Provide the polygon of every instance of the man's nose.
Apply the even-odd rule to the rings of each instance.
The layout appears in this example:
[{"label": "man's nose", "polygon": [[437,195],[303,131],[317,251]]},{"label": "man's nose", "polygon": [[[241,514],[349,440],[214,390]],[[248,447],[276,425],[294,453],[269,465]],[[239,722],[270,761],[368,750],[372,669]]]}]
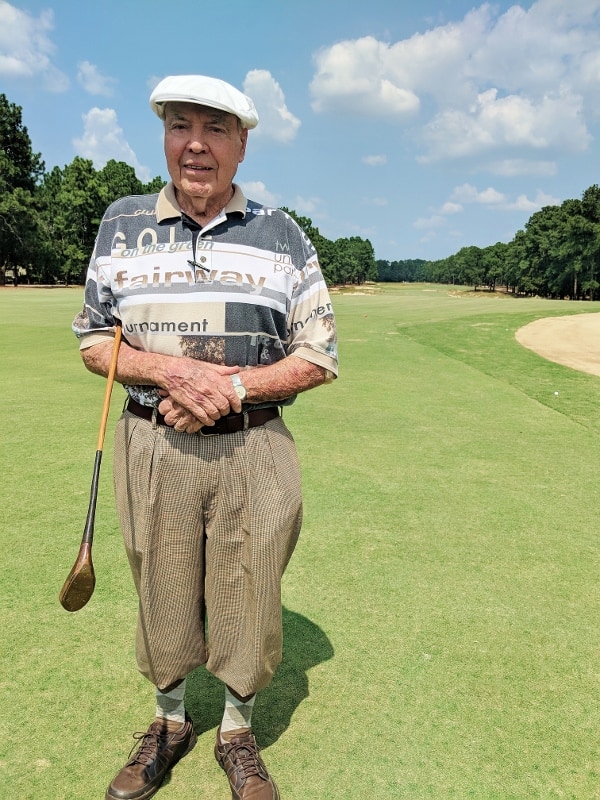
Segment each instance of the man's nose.
[{"label": "man's nose", "polygon": [[206,151],[208,148],[206,144],[202,135],[196,132],[190,139],[188,145],[189,149],[196,153]]}]

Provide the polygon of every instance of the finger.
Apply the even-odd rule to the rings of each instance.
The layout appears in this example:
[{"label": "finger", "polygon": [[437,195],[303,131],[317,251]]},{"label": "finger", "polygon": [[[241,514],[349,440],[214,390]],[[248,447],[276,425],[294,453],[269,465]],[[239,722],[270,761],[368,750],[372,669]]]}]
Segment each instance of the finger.
[{"label": "finger", "polygon": [[159,403],[158,408],[158,412],[165,417],[169,414],[174,412],[175,410],[173,402],[171,398],[166,398]]},{"label": "finger", "polygon": [[168,410],[176,415],[189,414],[198,419],[204,424],[212,424],[230,411],[230,403],[228,398],[218,392],[209,394],[197,394],[193,398],[187,399],[181,402],[173,401],[172,408]]},{"label": "finger", "polygon": [[202,427],[201,423],[197,420],[194,421],[194,422],[190,424],[186,427],[185,432],[189,434],[194,434],[198,432],[201,428]]},{"label": "finger", "polygon": [[186,432],[191,433],[198,429],[202,425],[196,418],[189,414],[185,414],[176,419],[172,427],[178,432]]}]

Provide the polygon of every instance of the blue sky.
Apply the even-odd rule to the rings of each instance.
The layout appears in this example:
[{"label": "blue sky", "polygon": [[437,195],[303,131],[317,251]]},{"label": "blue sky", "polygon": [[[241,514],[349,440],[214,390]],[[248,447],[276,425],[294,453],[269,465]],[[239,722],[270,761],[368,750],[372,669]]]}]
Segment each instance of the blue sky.
[{"label": "blue sky", "polygon": [[226,79],[253,97],[262,121],[250,134],[249,147],[236,179],[252,199],[289,207],[306,216],[330,239],[359,235],[372,241],[377,259],[444,258],[464,246],[509,241],[538,208],[580,196],[587,187],[599,182],[600,84],[600,0],[539,0],[535,2],[478,4],[461,0],[371,0],[362,4],[344,0],[230,0],[226,3],[106,0],[96,3],[68,0],[0,2],[0,91],[20,107],[36,153],[40,152],[48,169],[70,163],[76,155],[91,159],[98,170],[111,158],[129,162],[142,180],[167,176],[162,149],[162,127],[147,105],[150,91],[165,75],[199,73]]}]

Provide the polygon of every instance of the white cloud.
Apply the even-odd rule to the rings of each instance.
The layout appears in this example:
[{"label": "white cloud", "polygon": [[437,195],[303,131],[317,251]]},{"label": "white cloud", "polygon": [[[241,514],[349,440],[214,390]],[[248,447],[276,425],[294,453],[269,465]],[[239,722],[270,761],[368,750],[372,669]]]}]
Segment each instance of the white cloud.
[{"label": "white cloud", "polygon": [[466,110],[453,109],[441,112],[424,128],[423,136],[429,147],[429,155],[421,159],[424,164],[450,157],[470,157],[501,149],[525,148],[536,151],[547,149],[556,149],[578,152],[584,151],[592,140],[582,117],[581,98],[563,92],[554,96],[546,96],[539,103],[514,95],[499,98],[496,89],[491,89],[479,94],[476,101]]},{"label": "white cloud", "polygon": [[251,70],[246,76],[243,89],[254,101],[260,120],[258,127],[252,133],[253,138],[267,138],[280,143],[288,143],[294,140],[301,124],[300,120],[291,113],[287,107],[284,93],[279,84],[267,70]]},{"label": "white cloud", "polygon": [[405,117],[416,112],[419,107],[419,98],[410,90],[394,83],[387,67],[389,46],[369,36],[358,40],[341,42],[319,52],[316,56],[317,71],[311,83],[312,102],[313,109],[318,112],[334,111],[361,116]]},{"label": "white cloud", "polygon": [[69,78],[51,62],[57,48],[47,34],[54,29],[54,19],[52,10],[42,11],[37,19],[7,2],[0,0],[0,76],[7,79],[39,80],[45,89],[52,92],[65,92],[69,86]]},{"label": "white cloud", "polygon": [[308,215],[318,213],[321,202],[320,198],[316,197],[310,198],[304,198],[301,196],[297,195],[294,201],[293,210],[302,215]]},{"label": "white cloud", "polygon": [[387,162],[387,157],[384,155],[367,155],[362,158],[363,163],[369,166],[384,166]]},{"label": "white cloud", "polygon": [[491,187],[479,192],[475,187],[470,184],[464,184],[455,188],[452,193],[451,201],[463,204],[468,204],[497,205],[505,201],[505,196]]},{"label": "white cloud", "polygon": [[134,168],[139,179],[145,182],[150,181],[150,171],[145,167],[140,165],[134,152],[125,139],[124,133],[118,122],[117,114],[114,109],[106,109],[92,108],[88,113],[83,115],[84,129],[82,137],[73,139],[73,144],[78,155],[93,161],[95,167],[100,170],[110,160],[123,161],[130,165]]},{"label": "white cloud", "polygon": [[524,175],[545,177],[552,176],[557,173],[557,165],[555,161],[541,161],[516,158],[512,159],[504,159],[487,165],[487,170],[493,174],[506,177],[525,176]]},{"label": "white cloud", "polygon": [[428,218],[419,218],[413,223],[413,227],[418,230],[427,230],[441,227],[447,224],[446,218],[438,214],[435,214]]},{"label": "white cloud", "polygon": [[466,14],[462,20],[438,26],[391,44],[369,37],[340,42],[315,54],[316,70],[312,81],[313,107],[317,112],[352,113],[357,116],[394,118],[412,124],[425,124],[424,136],[414,133],[426,150],[419,160],[423,163],[475,155],[509,163],[514,151],[583,152],[592,141],[585,119],[597,114],[600,107],[600,35],[598,23],[598,0],[537,0],[527,10],[516,4],[500,15],[496,6],[486,3]]},{"label": "white cloud", "polygon": [[77,79],[81,86],[89,93],[93,95],[111,96],[113,93],[113,86],[117,83],[116,79],[101,74],[96,66],[87,61],[83,61],[78,64],[78,70]]},{"label": "white cloud", "polygon": [[447,215],[459,213],[463,211],[463,206],[459,203],[449,201],[444,203],[441,209],[441,213]]},{"label": "white cloud", "polygon": [[491,187],[481,191],[472,185],[467,183],[457,187],[453,190],[450,201],[444,205],[444,209],[457,203],[462,205],[475,204],[486,206],[495,210],[508,211],[522,211],[530,213],[548,205],[560,205],[560,200],[538,189],[535,199],[531,200],[524,194],[519,195],[515,200],[511,200],[504,194]]},{"label": "white cloud", "polygon": [[552,87],[567,86],[572,92],[579,93],[582,87],[582,64],[598,51],[598,24],[591,24],[598,12],[597,0],[573,0],[569,3],[559,0],[538,0],[527,10],[516,4],[495,20],[491,19],[482,42],[473,50],[470,60],[475,74],[489,85],[501,87],[509,92],[522,91],[533,97],[542,98]]},{"label": "white cloud", "polygon": [[250,181],[248,182],[240,182],[240,186],[245,195],[250,199],[263,204],[264,205],[277,208],[281,204],[279,196],[269,191],[263,182],[259,181]]},{"label": "white cloud", "polygon": [[513,211],[512,210],[532,213],[546,206],[553,206],[560,205],[560,200],[539,190],[538,191],[535,198],[531,200],[524,194],[519,195],[515,201],[506,203],[502,206],[502,210]]},{"label": "white cloud", "polygon": [[155,75],[151,75],[146,81],[146,85],[150,94],[156,87],[165,76],[161,77]]}]

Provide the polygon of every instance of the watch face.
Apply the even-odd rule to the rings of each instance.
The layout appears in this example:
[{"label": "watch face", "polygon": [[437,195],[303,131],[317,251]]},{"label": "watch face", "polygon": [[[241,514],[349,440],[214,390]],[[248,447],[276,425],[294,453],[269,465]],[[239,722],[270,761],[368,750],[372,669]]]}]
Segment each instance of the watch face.
[{"label": "watch face", "polygon": [[244,386],[240,384],[239,384],[234,387],[236,392],[236,393],[241,400],[245,399],[247,394],[246,390]]}]

